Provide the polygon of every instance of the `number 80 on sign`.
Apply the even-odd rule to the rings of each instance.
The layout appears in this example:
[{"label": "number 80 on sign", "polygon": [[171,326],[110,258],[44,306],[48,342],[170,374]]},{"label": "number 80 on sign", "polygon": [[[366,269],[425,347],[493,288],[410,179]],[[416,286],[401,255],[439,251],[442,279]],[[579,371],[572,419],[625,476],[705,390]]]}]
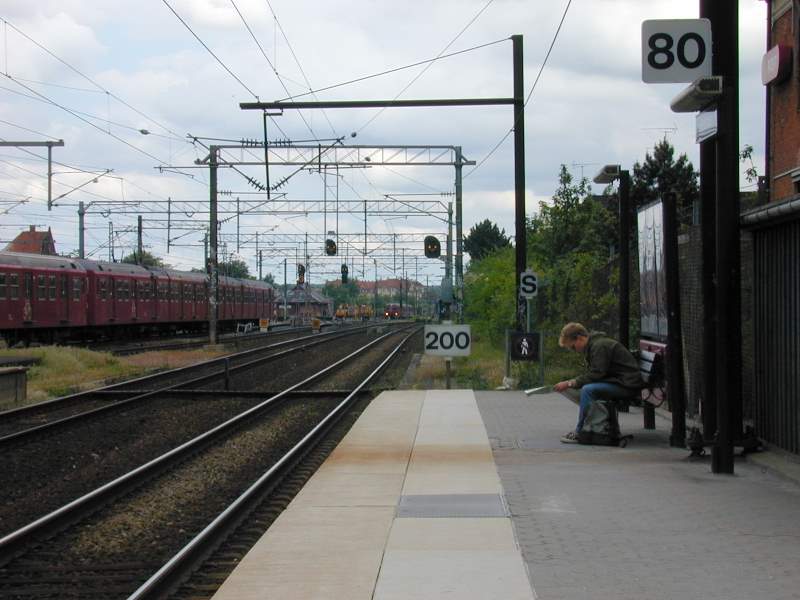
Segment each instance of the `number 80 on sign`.
[{"label": "number 80 on sign", "polygon": [[642,80],[646,83],[690,83],[702,77],[711,76],[712,58],[712,40],[710,19],[675,19],[673,20],[647,20],[642,23]]},{"label": "number 80 on sign", "polygon": [[451,357],[460,356],[468,356],[471,352],[471,329],[470,325],[451,325],[426,325],[424,329],[424,344],[425,354],[437,356]]}]

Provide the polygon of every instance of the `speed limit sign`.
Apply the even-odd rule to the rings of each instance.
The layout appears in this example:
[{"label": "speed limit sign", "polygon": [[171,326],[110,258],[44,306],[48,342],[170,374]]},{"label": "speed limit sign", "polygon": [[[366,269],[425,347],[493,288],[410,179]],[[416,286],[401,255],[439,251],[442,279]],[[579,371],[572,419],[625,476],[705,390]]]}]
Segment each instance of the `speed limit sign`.
[{"label": "speed limit sign", "polygon": [[426,325],[424,328],[424,344],[425,354],[448,357],[463,356],[468,356],[471,352],[471,329],[470,325],[462,324],[451,324],[447,325]]},{"label": "speed limit sign", "polygon": [[709,19],[677,19],[675,20],[647,20],[642,23],[642,80],[646,83],[690,83],[701,77],[712,76],[712,46],[711,23]]}]

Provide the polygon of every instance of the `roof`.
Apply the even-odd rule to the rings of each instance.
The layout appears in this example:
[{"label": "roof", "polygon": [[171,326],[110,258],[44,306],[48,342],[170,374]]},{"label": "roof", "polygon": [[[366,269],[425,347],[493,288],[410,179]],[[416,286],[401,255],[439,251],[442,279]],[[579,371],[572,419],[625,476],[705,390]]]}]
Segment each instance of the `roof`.
[{"label": "roof", "polygon": [[[288,291],[286,303],[301,303],[308,302],[318,304],[330,304],[334,301],[332,299],[302,284],[295,285],[295,287]],[[283,295],[280,296],[280,301],[283,301]]]},{"label": "roof", "polygon": [[51,231],[36,231],[33,225],[29,230],[21,232],[17,237],[6,246],[5,251],[45,255],[55,255],[55,243]]},{"label": "roof", "polygon": [[84,269],[81,264],[80,260],[63,257],[37,254],[0,251],[0,265],[6,265],[26,268],[45,268],[54,269],[59,268],[79,271],[83,273]]}]

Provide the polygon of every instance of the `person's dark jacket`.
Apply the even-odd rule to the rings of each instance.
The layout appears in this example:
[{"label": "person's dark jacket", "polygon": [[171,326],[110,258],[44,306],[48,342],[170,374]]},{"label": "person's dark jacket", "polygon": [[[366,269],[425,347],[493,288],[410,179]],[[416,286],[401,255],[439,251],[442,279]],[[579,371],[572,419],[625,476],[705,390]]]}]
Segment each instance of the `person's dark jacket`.
[{"label": "person's dark jacket", "polygon": [[579,388],[589,383],[606,382],[615,383],[632,390],[641,389],[643,384],[638,363],[627,348],[617,341],[609,337],[605,333],[592,331],[589,336],[584,356],[588,368],[588,372],[575,378],[575,387]]}]

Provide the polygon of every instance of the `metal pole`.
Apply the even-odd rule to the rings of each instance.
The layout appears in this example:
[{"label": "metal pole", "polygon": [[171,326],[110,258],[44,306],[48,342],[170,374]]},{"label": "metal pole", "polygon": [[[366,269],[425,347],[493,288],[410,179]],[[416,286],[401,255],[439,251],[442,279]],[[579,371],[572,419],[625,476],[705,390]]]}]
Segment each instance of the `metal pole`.
[{"label": "metal pole", "polygon": [[462,222],[463,218],[462,209],[462,198],[463,194],[462,177],[462,162],[463,158],[462,153],[462,148],[456,145],[455,150],[455,192],[456,214],[456,241],[455,284],[456,306],[457,322],[462,323],[463,299],[463,255]]},{"label": "metal pole", "polygon": [[[521,35],[511,35],[513,45],[514,115],[514,158],[515,202],[515,257],[516,261],[515,286],[515,296],[524,308],[524,303],[520,295],[520,274],[526,269],[525,184],[525,155],[524,132],[524,93],[523,39]],[[517,315],[517,329],[521,326],[521,312],[518,306]]]},{"label": "metal pole", "polygon": [[169,254],[170,249],[170,245],[171,215],[171,197],[168,197],[167,204],[167,253]]},{"label": "metal pole", "polygon": [[715,33],[713,55],[718,58],[714,73],[723,76],[723,93],[717,107],[718,121],[717,147],[716,258],[717,291],[716,310],[718,317],[716,335],[717,347],[725,350],[716,353],[717,408],[717,442],[712,449],[712,472],[734,474],[734,441],[741,436],[742,414],[741,379],[741,315],[739,218],[740,212],[739,175],[738,46],[738,3],[725,4],[725,9],[717,8],[713,16],[712,29]]},{"label": "metal pole", "polygon": [[448,204],[448,227],[447,240],[446,263],[446,276],[449,282],[452,284],[452,279],[453,251],[452,247],[453,229],[453,205],[452,202]]},{"label": "metal pole", "polygon": [[48,144],[47,148],[48,156],[48,175],[47,179],[48,185],[48,198],[47,202],[48,210],[49,212],[52,208],[52,144]]},{"label": "metal pole", "polygon": [[681,322],[680,313],[680,288],[679,281],[677,203],[676,193],[668,192],[663,195],[662,201],[664,238],[664,257],[667,312],[666,378],[670,411],[672,415],[672,427],[669,445],[682,448],[686,446],[685,407]]},{"label": "metal pole", "polygon": [[630,178],[628,170],[621,170],[619,188],[619,273],[620,281],[619,286],[620,290],[619,307],[619,341],[625,348],[629,348],[630,280],[630,240],[631,222],[630,199]]},{"label": "metal pole", "polygon": [[364,251],[362,257],[362,278],[366,280],[365,265],[365,261],[367,253],[367,201],[365,197],[364,204]]},{"label": "metal pole", "polygon": [[85,212],[84,202],[80,201],[78,206],[79,228],[79,258],[84,259],[85,257]]},{"label": "metal pole", "polygon": [[708,442],[712,441],[717,429],[716,357],[717,349],[716,338],[717,324],[716,301],[716,232],[715,228],[716,216],[715,198],[716,192],[716,141],[712,139],[700,143],[700,185],[701,207],[702,270],[701,285],[703,316],[702,345],[703,358],[702,399],[703,440]]},{"label": "metal pole", "polygon": [[[717,325],[716,302],[716,185],[717,176],[716,167],[716,139],[712,138],[701,142],[699,155],[701,216],[702,272],[701,282],[703,315],[702,345],[703,357],[702,405],[703,439],[708,442],[713,440],[717,429],[716,350],[716,337]],[[716,0],[700,0],[699,13],[700,18],[708,18],[713,22],[715,18]],[[717,73],[719,57],[712,53],[712,72]],[[766,96],[770,97],[770,90],[766,86]]]},{"label": "metal pole", "polygon": [[137,257],[136,264],[141,265],[143,264],[143,219],[141,215],[138,215],[137,220]]},{"label": "metal pole", "polygon": [[284,320],[288,320],[287,305],[288,298],[287,296],[288,292],[287,291],[287,257],[284,260],[284,292],[283,313]]},{"label": "metal pole", "polygon": [[403,300],[403,286],[405,274],[405,248],[402,248],[401,274],[399,279],[400,283],[400,296],[399,300],[400,308],[400,314],[402,317],[402,310],[404,305]]},{"label": "metal pole", "polygon": [[210,246],[209,269],[209,343],[214,346],[217,342],[217,307],[218,301],[217,297],[218,283],[218,239],[217,216],[217,146],[211,145],[209,149],[210,153],[209,169],[210,173],[210,195],[209,238]]}]

